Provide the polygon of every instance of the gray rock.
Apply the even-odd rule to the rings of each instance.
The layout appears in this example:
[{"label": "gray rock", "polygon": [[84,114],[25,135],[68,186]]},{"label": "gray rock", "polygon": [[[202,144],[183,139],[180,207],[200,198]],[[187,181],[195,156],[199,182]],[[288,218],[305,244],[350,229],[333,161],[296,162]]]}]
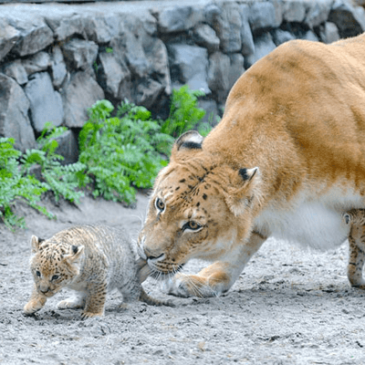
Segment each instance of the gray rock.
[{"label": "gray rock", "polygon": [[247,68],[251,66],[260,59],[268,54],[276,48],[276,46],[272,39],[270,33],[263,33],[262,35],[256,38],[255,39],[255,50],[254,54],[245,57],[245,67]]},{"label": "gray rock", "polygon": [[42,131],[46,122],[51,122],[54,126],[58,126],[62,124],[64,117],[61,95],[53,89],[51,78],[47,72],[33,74],[33,78],[28,83],[25,88],[25,92],[30,102],[30,107],[32,124],[34,128],[38,133]]},{"label": "gray rock", "polygon": [[52,30],[46,25],[43,19],[37,18],[33,19],[25,20],[26,19],[18,20],[18,19],[13,21],[12,25],[20,31],[20,37],[14,47],[13,46],[12,52],[21,57],[34,54],[42,50],[51,44],[52,44],[54,39]]},{"label": "gray rock", "polygon": [[365,31],[365,22],[364,9],[360,8],[354,8],[349,2],[340,0],[335,0],[329,15],[328,21],[334,23],[338,27],[339,33],[341,38],[351,37],[355,36]]},{"label": "gray rock", "polygon": [[221,10],[216,5],[210,4],[205,10],[205,17],[208,23],[215,31],[220,41],[220,48],[225,53],[237,52],[241,50],[242,45],[241,36],[241,30],[242,22],[240,8],[236,3],[224,3]]},{"label": "gray rock", "polygon": [[276,14],[274,5],[270,2],[256,2],[251,5],[250,9],[249,22],[251,26],[253,33],[260,33],[264,31],[270,30],[278,26],[278,20]]},{"label": "gray rock", "polygon": [[73,39],[63,45],[63,52],[65,59],[66,63],[70,64],[70,68],[85,70],[92,67],[96,59],[98,52],[98,45],[92,41],[88,41],[77,39]]},{"label": "gray rock", "polygon": [[141,40],[134,35],[130,30],[125,30],[123,34],[115,38],[110,42],[110,46],[113,50],[117,57],[118,57],[126,62],[131,72],[136,76],[140,78],[147,76],[149,67],[149,64],[144,51]]},{"label": "gray rock", "polygon": [[291,40],[295,39],[294,34],[293,36],[290,32],[281,30],[282,29],[275,29],[272,34],[273,40],[276,45],[277,46]]},{"label": "gray rock", "polygon": [[197,45],[201,46],[207,49],[209,53],[215,52],[219,50],[220,41],[215,32],[209,25],[205,24],[199,24],[194,30],[193,35],[193,39]]},{"label": "gray rock", "polygon": [[218,108],[216,101],[212,100],[213,99],[205,100],[199,99],[198,102],[198,107],[206,111],[205,115],[199,123],[199,124],[206,123],[213,127],[218,124],[218,122],[220,119]]},{"label": "gray rock", "polygon": [[163,86],[164,91],[167,95],[171,95],[171,82],[167,49],[164,43],[158,38],[148,37],[144,45],[144,50],[145,54],[149,67],[148,72],[157,82]]},{"label": "gray rock", "polygon": [[84,20],[84,25],[85,25],[84,29],[88,40],[91,40],[98,44],[105,44],[110,42],[112,38],[118,34],[119,30],[119,20],[117,16],[110,15],[110,16],[106,15],[102,17],[97,16],[95,17],[86,17]]},{"label": "gray rock", "polygon": [[66,165],[74,163],[78,161],[79,150],[78,147],[78,141],[75,132],[71,130],[67,130],[64,134],[56,138],[56,140],[58,143],[58,147],[55,152],[56,153],[61,155],[65,158],[61,162],[62,165]]},{"label": "gray rock", "polygon": [[206,49],[200,47],[181,44],[172,44],[168,45],[168,49],[171,75],[173,82],[178,82],[182,84],[188,84],[191,89],[196,89],[204,91],[207,95],[210,91],[207,82],[208,54]]},{"label": "gray rock", "polygon": [[177,6],[164,9],[158,13],[158,25],[160,33],[170,33],[182,31],[185,31],[192,28],[196,25],[203,19],[203,15],[200,9],[193,8],[192,6]]},{"label": "gray rock", "polygon": [[281,0],[271,0],[275,10],[275,27],[280,27],[283,21],[283,1]]},{"label": "gray rock", "polygon": [[304,24],[308,25],[311,29],[318,26],[323,23],[328,19],[329,12],[330,12],[333,1],[334,0],[320,0],[322,1],[308,2],[307,3],[309,7],[307,10],[306,16],[304,20]]},{"label": "gray rock", "polygon": [[122,81],[131,78],[131,74],[129,70],[123,60],[117,59],[116,55],[112,53],[100,53],[99,57],[101,65],[99,79],[101,84],[106,92],[111,95],[115,98],[118,98],[119,90],[120,85]]},{"label": "gray rock", "polygon": [[16,43],[20,37],[20,32],[16,29],[10,25],[8,23],[5,19],[0,19],[0,61],[9,53]]},{"label": "gray rock", "polygon": [[87,109],[91,107],[95,102],[104,98],[104,92],[94,79],[86,72],[77,72],[71,76],[69,83],[63,87],[62,97],[64,109],[65,120],[64,124],[69,128],[76,127],[81,128],[88,119]]},{"label": "gray rock", "polygon": [[230,65],[228,78],[229,82],[229,87],[228,85],[229,90],[231,89],[234,84],[244,72],[245,71],[244,66],[244,59],[242,55],[237,53],[236,54],[232,54],[228,57],[230,57]]},{"label": "gray rock", "polygon": [[157,23],[158,25],[156,18],[148,11],[143,11],[145,12],[141,12],[138,17],[142,23],[143,25],[143,27],[147,34],[151,35],[155,35],[157,32]]},{"label": "gray rock", "polygon": [[293,1],[288,0],[290,1],[284,1],[283,4],[283,19],[287,22],[301,22],[304,20],[306,13],[306,7],[305,0]]},{"label": "gray rock", "polygon": [[334,23],[328,22],[326,22],[321,30],[320,35],[321,35],[321,39],[323,42],[328,44],[339,40],[340,39],[339,32],[337,27]]},{"label": "gray rock", "polygon": [[250,10],[248,6],[249,5],[243,4],[245,5],[240,5],[240,11],[242,24],[241,29],[241,36],[242,48],[241,52],[244,56],[247,55],[254,53],[255,48],[252,34],[251,29],[249,22],[249,18]]},{"label": "gray rock", "polygon": [[23,152],[27,149],[33,148],[36,143],[34,133],[28,117],[29,101],[21,88],[12,78],[0,73],[0,135],[4,137],[11,137],[15,139],[15,147]]},{"label": "gray rock", "polygon": [[164,91],[165,87],[156,81],[155,81],[151,79],[145,79],[144,82],[139,82],[136,91],[136,102],[138,105],[142,105],[149,109],[151,108],[157,99],[162,93]]},{"label": "gray rock", "polygon": [[22,63],[28,75],[28,76],[37,72],[43,71],[47,70],[49,66],[50,68],[51,62],[50,55],[45,52],[40,52],[28,58],[23,60]]},{"label": "gray rock", "polygon": [[300,38],[302,39],[312,41],[319,41],[318,37],[316,35],[313,31],[309,30]]},{"label": "gray rock", "polygon": [[20,59],[15,60],[6,64],[2,67],[2,72],[8,76],[12,78],[20,85],[22,85],[28,82],[28,78],[27,73],[24,68]]},{"label": "gray rock", "polygon": [[84,35],[85,24],[84,20],[80,15],[76,14],[69,16],[65,16],[62,14],[56,14],[52,16],[45,17],[46,22],[53,31],[56,40],[61,41],[65,40],[70,37],[76,35]]},{"label": "gray rock", "polygon": [[217,52],[212,54],[209,58],[209,64],[208,75],[207,79],[209,88],[217,98],[218,102],[224,102],[228,94],[230,87],[229,79],[230,65],[230,58],[226,55],[220,52]]},{"label": "gray rock", "polygon": [[54,46],[52,50],[52,54],[51,69],[52,74],[53,86],[57,89],[59,89],[62,85],[66,77],[67,73],[66,65],[64,61],[63,55],[60,47],[58,46]]}]

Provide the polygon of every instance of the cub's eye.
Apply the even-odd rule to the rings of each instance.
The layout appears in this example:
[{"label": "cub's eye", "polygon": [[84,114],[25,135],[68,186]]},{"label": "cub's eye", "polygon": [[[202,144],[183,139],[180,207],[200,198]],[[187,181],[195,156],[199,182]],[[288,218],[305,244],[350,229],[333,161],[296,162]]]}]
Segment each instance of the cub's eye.
[{"label": "cub's eye", "polygon": [[36,274],[39,278],[41,275],[40,271],[37,270],[36,273]]},{"label": "cub's eye", "polygon": [[59,275],[53,275],[51,280],[53,280],[51,281],[55,280],[59,279]]},{"label": "cub's eye", "polygon": [[188,222],[183,226],[183,230],[185,230],[189,229],[193,231],[195,231],[199,230],[202,226],[196,222],[194,221],[190,221]]},{"label": "cub's eye", "polygon": [[163,211],[165,209],[165,205],[163,201],[161,199],[157,198],[155,202],[155,204],[156,208],[160,211]]}]

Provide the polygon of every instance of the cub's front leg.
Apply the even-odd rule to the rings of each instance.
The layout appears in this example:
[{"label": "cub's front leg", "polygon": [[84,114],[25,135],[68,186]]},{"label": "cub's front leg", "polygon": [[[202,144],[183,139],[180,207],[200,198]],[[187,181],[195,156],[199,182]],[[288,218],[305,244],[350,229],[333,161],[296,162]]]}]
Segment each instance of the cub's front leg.
[{"label": "cub's front leg", "polygon": [[230,289],[241,273],[244,267],[253,255],[261,246],[267,238],[258,233],[253,232],[248,242],[238,246],[230,252],[220,261],[216,262],[200,271],[197,275],[176,274],[173,278],[168,280],[165,284],[165,289],[168,294],[183,297],[197,296],[198,297],[207,297],[218,296]]},{"label": "cub's front leg", "polygon": [[45,304],[47,300],[45,296],[38,292],[38,291],[35,285],[33,287],[31,296],[29,301],[24,307],[23,311],[25,315],[31,315],[40,310]]},{"label": "cub's front leg", "polygon": [[348,273],[348,278],[352,286],[365,290],[365,281],[362,274],[365,260],[365,210],[361,209],[354,209],[345,213],[343,217],[345,223],[349,225],[350,229],[348,238],[349,244],[349,259],[348,268],[347,275]]}]

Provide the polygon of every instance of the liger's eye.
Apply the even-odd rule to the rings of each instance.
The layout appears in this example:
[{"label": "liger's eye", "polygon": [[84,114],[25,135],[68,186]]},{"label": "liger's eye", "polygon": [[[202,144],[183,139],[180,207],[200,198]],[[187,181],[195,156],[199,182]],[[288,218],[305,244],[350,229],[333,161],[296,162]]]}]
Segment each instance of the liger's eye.
[{"label": "liger's eye", "polygon": [[51,281],[55,280],[59,279],[59,275],[53,275],[51,280],[53,280]]},{"label": "liger's eye", "polygon": [[183,226],[183,230],[189,229],[195,231],[201,228],[202,226],[196,222],[194,221],[190,221],[188,222]]},{"label": "liger's eye", "polygon": [[37,270],[36,273],[36,274],[39,278],[41,275],[40,271]]},{"label": "liger's eye", "polygon": [[160,211],[163,211],[165,209],[165,205],[163,201],[161,199],[157,198],[155,202],[155,204],[156,208]]}]

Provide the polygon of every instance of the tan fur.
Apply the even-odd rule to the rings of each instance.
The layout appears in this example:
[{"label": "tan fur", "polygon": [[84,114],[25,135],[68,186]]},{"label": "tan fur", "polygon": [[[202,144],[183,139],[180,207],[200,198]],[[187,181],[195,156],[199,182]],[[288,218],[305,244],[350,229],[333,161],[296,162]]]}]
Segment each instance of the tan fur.
[{"label": "tan fur", "polygon": [[[195,132],[186,133],[174,144],[170,164],[161,171],[156,181],[145,225],[139,237],[139,253],[148,263],[155,275],[171,279],[167,282],[169,293],[183,296],[196,295],[192,282],[199,288],[202,296],[217,295],[231,287],[247,262],[269,236],[275,236],[323,250],[340,245],[345,240],[349,229],[341,220],[342,214],[351,208],[365,208],[365,34],[357,37],[327,45],[315,42],[297,40],[285,43],[259,61],[241,76],[230,92],[222,120],[214,130],[204,139]],[[199,258],[215,261],[208,277],[201,272],[198,279],[180,274],[169,277],[191,258]],[[198,232],[187,232],[183,227],[189,221],[202,226]],[[159,205],[165,207],[164,212],[156,208],[156,199],[160,199]],[[209,281],[209,277],[222,279]]]},{"label": "tan fur", "polygon": [[173,306],[173,302],[162,302],[148,296],[144,291],[141,284],[149,275],[151,271],[143,260],[135,260],[130,241],[124,230],[101,226],[80,226],[61,231],[49,239],[41,241],[36,236],[32,236],[31,242],[32,246],[31,269],[34,280],[34,285],[30,300],[24,307],[24,313],[30,315],[41,309],[45,304],[47,299],[53,296],[63,288],[67,287],[76,291],[77,295],[73,298],[66,299],[58,303],[58,309],[83,309],[82,319],[104,315],[104,307],[108,291],[117,288],[123,295],[123,299],[125,303],[131,302],[139,299],[149,304],[158,305],[169,305]]}]

